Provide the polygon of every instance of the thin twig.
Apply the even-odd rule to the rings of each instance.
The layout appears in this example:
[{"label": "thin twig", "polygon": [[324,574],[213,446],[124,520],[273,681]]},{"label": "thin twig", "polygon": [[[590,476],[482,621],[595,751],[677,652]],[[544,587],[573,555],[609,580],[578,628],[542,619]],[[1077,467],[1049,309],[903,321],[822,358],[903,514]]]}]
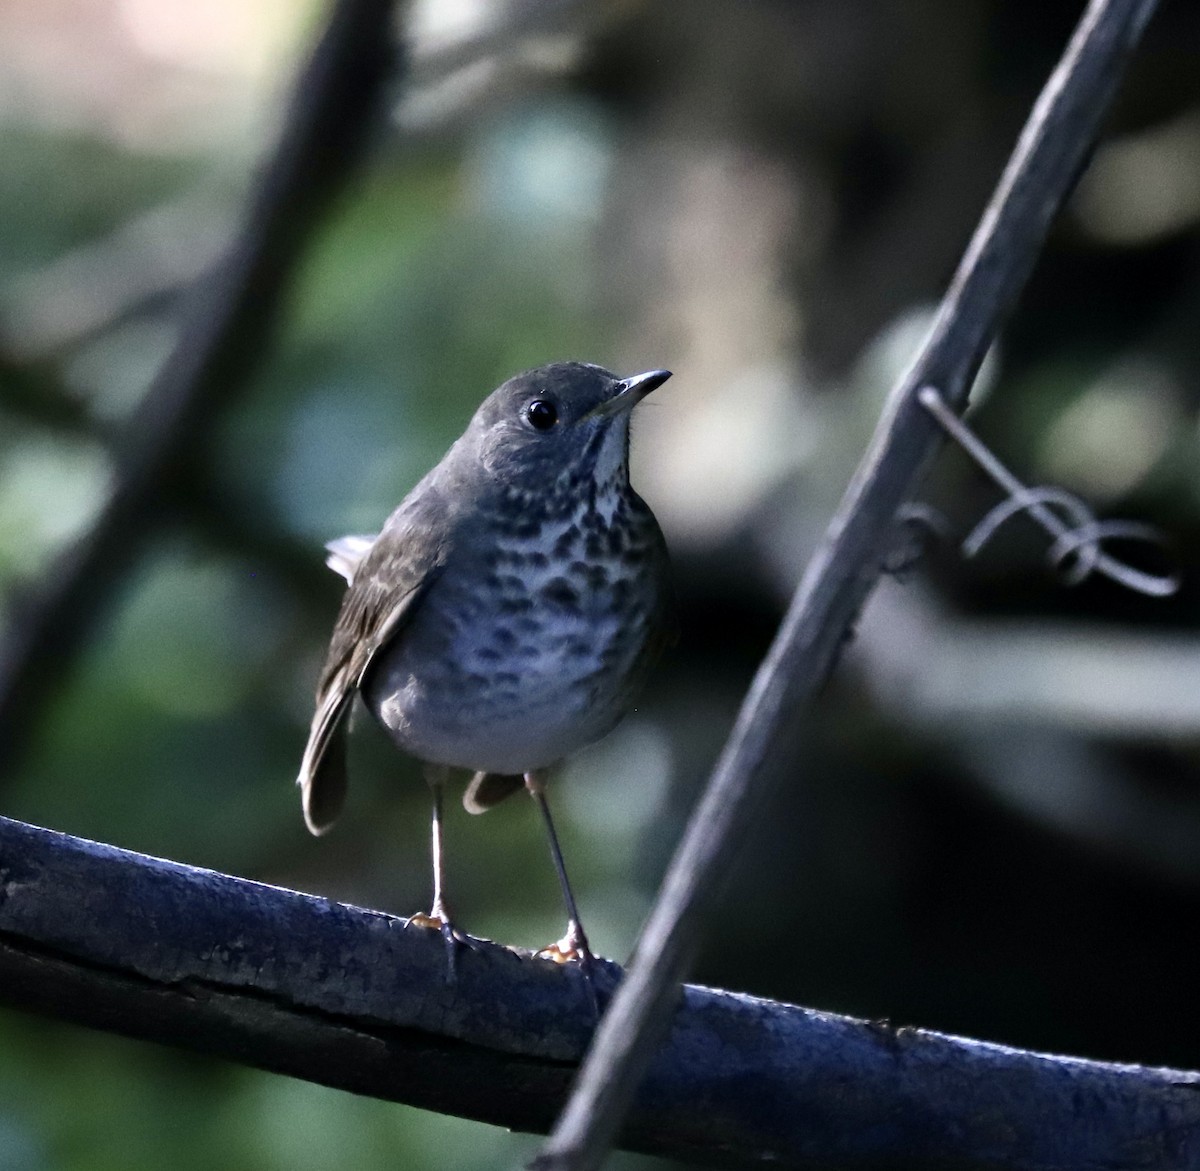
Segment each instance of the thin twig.
[{"label": "thin twig", "polygon": [[181,337],[116,447],[117,469],[112,490],[92,529],[52,567],[34,596],[13,616],[0,649],[0,767],[11,765],[32,729],[46,695],[66,676],[98,611],[108,600],[142,543],[170,511],[160,507],[160,495],[206,440],[218,410],[242,385],[266,346],[280,294],[312,230],[353,173],[384,104],[385,91],[398,66],[391,0],[337,0],[321,39],[296,82],[286,124],[237,235],[223,259],[194,292]]},{"label": "thin twig", "polygon": [[[590,1023],[582,972],[483,942],[460,953],[457,985],[446,987],[441,936],[387,915],[143,856],[0,818],[0,1004],[208,1054],[336,1087],[524,1130],[544,1132],[551,1124],[587,1042]],[[638,1094],[622,1140],[628,1147],[705,1165],[751,1168],[765,1165],[840,1170],[934,1166],[994,1171],[1001,1161],[1008,1171],[1091,1171],[1136,1165],[1163,1171],[1191,1171],[1200,1161],[1200,1074],[1052,1057],[689,986],[667,1046]]]},{"label": "thin twig", "polygon": [[828,676],[892,545],[897,509],[908,500],[939,443],[940,432],[916,399],[920,386],[936,385],[948,403],[961,411],[985,352],[1028,277],[1052,221],[1082,167],[1125,65],[1155,7],[1155,0],[1091,0],[1060,64],[1039,98],[946,295],[930,335],[913,366],[893,392],[883,419],[817,554],[806,571],[780,631],[759,670],[704,795],[692,817],[640,937],[628,975],[605,1016],[571,1098],[535,1165],[541,1171],[590,1171],[600,1165],[669,1020],[669,1011],[699,935],[701,923],[755,814],[769,792],[771,752],[779,731]]}]

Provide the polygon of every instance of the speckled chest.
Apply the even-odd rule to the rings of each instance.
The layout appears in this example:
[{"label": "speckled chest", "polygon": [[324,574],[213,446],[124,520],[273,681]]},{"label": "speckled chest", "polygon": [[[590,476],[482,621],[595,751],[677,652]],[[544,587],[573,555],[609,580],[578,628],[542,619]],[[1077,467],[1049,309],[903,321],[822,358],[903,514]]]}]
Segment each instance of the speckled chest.
[{"label": "speckled chest", "polygon": [[487,537],[459,548],[377,670],[367,697],[398,744],[421,759],[468,768],[519,772],[548,765],[609,731],[629,704],[665,603],[665,562],[661,536],[649,508],[631,491],[612,491],[561,502],[508,495],[480,527]]}]

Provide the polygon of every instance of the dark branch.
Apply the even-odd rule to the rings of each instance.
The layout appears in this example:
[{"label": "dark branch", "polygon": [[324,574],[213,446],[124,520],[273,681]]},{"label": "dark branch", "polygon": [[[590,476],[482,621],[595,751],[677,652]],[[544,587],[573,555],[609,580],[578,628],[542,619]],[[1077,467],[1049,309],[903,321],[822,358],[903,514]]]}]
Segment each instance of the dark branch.
[{"label": "dark branch", "polygon": [[0,764],[13,762],[48,690],[63,677],[83,643],[94,616],[134,558],[140,543],[164,518],[160,495],[204,442],[217,413],[244,384],[269,337],[281,291],[302,254],[305,241],[355,169],[397,65],[391,0],[337,0],[327,28],[296,83],[286,124],[236,238],[216,268],[194,291],[182,334],[124,434],[116,443],[117,472],[112,492],[90,532],[52,568],[36,594],[10,624],[0,654]]},{"label": "dark branch", "polygon": [[[457,986],[447,987],[441,938],[390,916],[139,855],[0,818],[0,1003],[357,1092],[537,1133],[549,1128],[588,1041],[590,1011],[580,972],[491,944],[461,954]],[[1051,1057],[879,1023],[871,1023],[691,986],[673,1017],[671,1034],[634,1101],[621,1142],[631,1148],[713,1165],[842,1168],[1077,1169],[1147,1167],[1168,1171],[1200,1166],[1200,1075]]]},{"label": "dark branch", "polygon": [[[226,496],[214,487],[205,464],[191,463],[175,469],[155,501],[161,518],[177,519],[211,548],[245,559],[273,574],[299,604],[327,616],[324,587],[329,582],[328,571],[309,545],[278,530],[245,500],[231,494]],[[0,350],[0,410],[64,435],[85,436],[112,447],[114,440],[108,429],[71,395],[50,371],[12,363]]]},{"label": "dark branch", "polygon": [[103,439],[98,424],[82,401],[66,393],[56,378],[48,373],[43,366],[30,367],[13,360],[6,352],[0,349],[0,409],[19,419],[65,434]]},{"label": "dark branch", "polygon": [[897,510],[909,500],[940,441],[937,428],[916,399],[919,388],[932,385],[947,403],[961,412],[984,355],[1030,274],[1050,224],[1082,168],[1124,67],[1155,7],[1155,0],[1091,0],[1064,57],[1044,88],[944,299],[931,334],[913,366],[893,392],[886,413],[817,554],[804,575],[780,631],[756,677],[702,800],[692,817],[641,935],[628,978],[604,1019],[568,1106],[536,1165],[544,1171],[589,1171],[598,1166],[667,1022],[669,1007],[685,971],[704,919],[748,827],[770,788],[772,751],[779,732],[828,676],[893,545]]}]

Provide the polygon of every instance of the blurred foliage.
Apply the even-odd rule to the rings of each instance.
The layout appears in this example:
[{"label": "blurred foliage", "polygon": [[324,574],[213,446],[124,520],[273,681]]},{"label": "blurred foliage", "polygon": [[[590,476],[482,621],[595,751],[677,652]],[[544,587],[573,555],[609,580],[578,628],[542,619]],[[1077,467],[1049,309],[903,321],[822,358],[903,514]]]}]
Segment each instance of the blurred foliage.
[{"label": "blurred foliage", "polygon": [[[321,543],[344,532],[370,532],[455,437],[484,393],[516,369],[570,356],[629,370],[664,364],[677,376],[641,413],[634,472],[675,548],[685,634],[638,710],[609,739],[567,764],[551,795],[593,944],[622,958],[789,591],[856,462],[889,381],[904,364],[1079,7],[978,0],[963,5],[703,0],[687,12],[636,3],[577,15],[578,27],[491,52],[397,106],[361,183],[312,241],[276,339],[198,461],[208,491],[160,528],[165,502],[148,502],[156,540],[127,566],[121,595],[37,725],[33,750],[0,785],[4,814],[136,849],[408,914],[428,900],[427,795],[417,772],[362,718],[352,744],[353,792],[343,824],[320,843],[305,836],[292,783],[340,582],[298,585],[279,548],[319,563]],[[1110,681],[1078,677],[1053,648],[1009,678],[967,677],[952,715],[880,682],[888,635],[869,626],[814,713],[798,713],[775,804],[746,845],[699,976],[739,990],[1091,1056],[1200,1066],[1189,993],[1200,973],[1180,943],[1200,909],[1200,717],[1128,730],[1055,714],[981,726],[991,693],[1044,675],[1083,705]],[[232,35],[212,40],[274,63],[260,73],[236,56],[196,63],[153,5],[23,1],[0,8],[0,620],[97,511],[112,468],[106,438],[134,407],[171,343],[186,286],[234,223],[315,8],[264,4],[257,25],[270,51]],[[1014,469],[1082,492],[1101,510],[1157,523],[1171,538],[1188,585],[1163,605],[1094,582],[1068,592],[1044,570],[1044,547],[1016,525],[976,563],[935,551],[907,593],[932,600],[940,637],[971,649],[978,630],[1155,633],[1197,646],[1200,549],[1200,109],[1194,83],[1200,14],[1168,4],[1150,32],[1100,151],[992,362],[976,425]],[[514,1165],[531,1146],[477,1126],[9,1013],[0,1020],[0,1167],[16,1171],[231,1167],[248,1170]],[[557,888],[537,817],[519,798],[479,820],[452,809],[448,827],[450,900],[472,933],[538,947],[562,932]],[[960,456],[946,455],[930,492],[955,527],[968,528],[994,498]],[[1041,804],[1021,798],[1009,749],[1037,732],[1052,745]],[[416,4],[426,36],[451,35],[473,6]],[[1080,743],[1100,754],[1112,787],[1071,769]],[[1184,835],[1164,862],[1151,829],[1168,820]],[[889,647],[918,672],[931,650],[917,641]],[[213,2],[202,19],[234,28],[239,4]],[[53,68],[46,44],[76,67]]]}]

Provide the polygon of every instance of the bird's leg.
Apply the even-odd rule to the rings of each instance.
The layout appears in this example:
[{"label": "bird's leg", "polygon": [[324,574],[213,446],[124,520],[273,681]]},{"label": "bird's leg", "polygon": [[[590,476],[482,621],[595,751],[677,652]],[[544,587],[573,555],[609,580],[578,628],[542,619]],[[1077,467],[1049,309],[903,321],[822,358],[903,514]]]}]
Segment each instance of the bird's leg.
[{"label": "bird's leg", "polygon": [[449,980],[453,982],[456,977],[457,948],[459,944],[473,946],[470,938],[452,923],[444,898],[444,858],[442,824],[443,791],[448,770],[440,766],[426,766],[426,778],[432,791],[433,803],[431,829],[431,846],[434,889],[432,906],[429,914],[419,913],[409,917],[408,924],[438,929],[446,943]]},{"label": "bird's leg", "polygon": [[546,827],[552,857],[558,876],[568,915],[567,931],[561,940],[539,951],[538,955],[559,962],[577,960],[586,979],[593,1006],[599,1012],[593,978],[595,961],[583,929],[564,863],[560,846],[544,791],[544,777],[537,771],[525,773],[525,786],[541,811]]}]

